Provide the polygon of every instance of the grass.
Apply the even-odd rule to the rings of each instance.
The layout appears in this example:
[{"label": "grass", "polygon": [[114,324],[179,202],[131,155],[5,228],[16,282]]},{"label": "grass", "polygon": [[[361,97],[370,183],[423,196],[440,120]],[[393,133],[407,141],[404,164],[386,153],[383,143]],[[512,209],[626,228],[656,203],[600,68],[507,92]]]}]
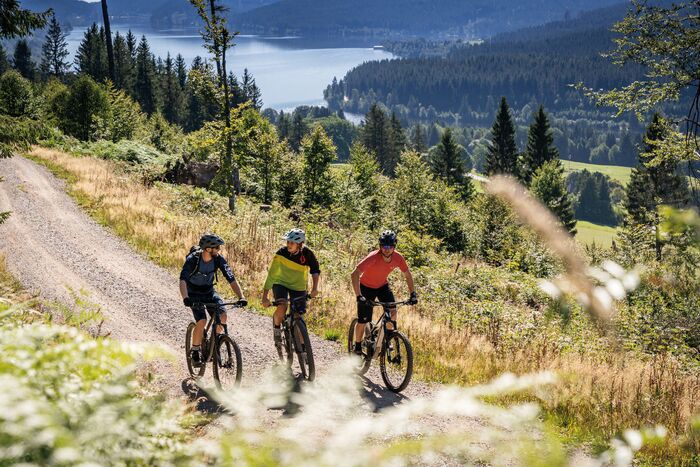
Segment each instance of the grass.
[{"label": "grass", "polygon": [[[444,383],[474,384],[487,381],[505,372],[520,374],[551,369],[561,377],[555,388],[537,395],[548,415],[563,431],[587,439],[609,439],[625,428],[660,423],[666,425],[674,436],[666,450],[661,448],[659,456],[667,455],[687,431],[691,415],[700,409],[700,377],[685,371],[671,360],[652,359],[615,349],[615,342],[597,333],[592,325],[574,310],[566,332],[539,292],[534,277],[502,271],[479,262],[444,256],[435,260],[431,267],[414,270],[422,302],[414,309],[399,312],[399,325],[409,336],[415,351],[416,377]],[[238,239],[225,245],[223,253],[230,261],[253,305],[259,307],[260,288],[273,252],[280,246],[279,235],[290,226],[286,211],[279,208],[260,213],[257,204],[241,199],[236,217],[227,212],[225,199],[212,194],[206,212],[194,211],[189,200],[204,194],[188,187],[159,184],[149,187],[117,173],[114,163],[85,157],[78,158],[56,151],[36,149],[31,156],[70,179],[70,192],[90,208],[91,214],[157,263],[174,271],[180,267],[185,253],[204,231],[212,229],[224,237]],[[330,227],[310,224],[306,227],[323,268],[321,288],[324,299],[312,302],[307,318],[312,330],[323,337],[342,339],[348,324],[355,315],[355,301],[347,277],[352,265],[368,251],[365,239]],[[394,279],[399,297],[406,293],[402,286]]]},{"label": "grass", "polygon": [[610,247],[617,231],[616,228],[592,223],[587,221],[578,221],[576,225],[577,231],[576,240],[583,244],[591,244],[595,242],[598,246]]},{"label": "grass", "polygon": [[624,186],[626,186],[630,179],[631,175],[631,168],[627,167],[610,165],[603,165],[579,162],[574,161],[562,160],[562,163],[565,169],[566,174],[586,169],[590,172],[599,172],[610,177],[612,179],[617,181]]}]

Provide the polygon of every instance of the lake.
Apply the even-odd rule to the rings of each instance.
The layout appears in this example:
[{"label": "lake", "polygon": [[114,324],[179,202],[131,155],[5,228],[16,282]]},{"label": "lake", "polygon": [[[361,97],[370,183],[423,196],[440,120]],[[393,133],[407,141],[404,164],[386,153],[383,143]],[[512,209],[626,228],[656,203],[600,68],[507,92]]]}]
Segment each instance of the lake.
[{"label": "lake", "polygon": [[[374,50],[371,43],[328,41],[289,37],[237,36],[236,44],[227,57],[227,68],[240,78],[245,67],[252,73],[262,93],[264,107],[288,110],[300,105],[324,105],[323,91],[335,76],[340,80],[348,70],[366,61],[393,58],[392,54],[382,50]],[[152,54],[164,58],[169,51],[173,57],[181,53],[189,65],[196,55],[205,56],[207,52],[202,45],[202,39],[195,31],[187,33],[157,31],[140,26],[114,24],[112,28],[113,37],[118,30],[124,36],[130,28],[139,39],[143,34],[147,37]],[[67,37],[71,60],[75,55],[86,28],[74,28]]]}]

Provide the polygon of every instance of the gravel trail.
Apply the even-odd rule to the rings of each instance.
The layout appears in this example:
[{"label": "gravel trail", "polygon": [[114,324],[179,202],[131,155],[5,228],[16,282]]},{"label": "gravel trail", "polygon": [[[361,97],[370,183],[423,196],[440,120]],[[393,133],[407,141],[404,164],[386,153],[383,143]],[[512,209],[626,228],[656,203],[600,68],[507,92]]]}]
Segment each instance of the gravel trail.
[{"label": "gravel trail", "polygon": [[[156,367],[162,384],[174,398],[183,395],[182,384],[188,377],[182,356],[184,349],[184,331],[191,318],[190,310],[183,306],[179,295],[177,277],[138,254],[126,243],[86,215],[66,193],[64,183],[41,166],[27,159],[18,157],[0,160],[0,172],[6,181],[0,183],[0,211],[12,211],[12,215],[0,228],[0,250],[6,257],[7,267],[28,290],[39,294],[43,298],[71,305],[75,302],[69,290],[84,291],[90,301],[100,305],[106,318],[103,331],[120,340],[163,344],[178,356],[178,363]],[[243,385],[253,385],[277,360],[273,345],[270,318],[245,310],[236,310],[231,316],[230,332],[241,347],[244,368]],[[382,408],[396,404],[407,398],[432,394],[437,386],[413,381],[401,396],[385,390],[374,361],[357,402],[368,407]],[[311,336],[318,375],[322,374],[342,357],[341,345]]]}]

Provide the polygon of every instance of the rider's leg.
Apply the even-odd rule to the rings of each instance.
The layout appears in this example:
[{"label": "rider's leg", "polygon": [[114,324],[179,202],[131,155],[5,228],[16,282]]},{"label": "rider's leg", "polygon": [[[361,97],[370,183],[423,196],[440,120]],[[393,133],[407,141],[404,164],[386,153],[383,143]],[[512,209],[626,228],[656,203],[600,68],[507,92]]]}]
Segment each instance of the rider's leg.
[{"label": "rider's leg", "polygon": [[220,320],[221,324],[222,325],[217,326],[217,333],[218,335],[223,334],[224,330],[223,326],[221,326],[227,324],[227,313],[225,312],[221,312],[220,315]]},{"label": "rider's leg", "polygon": [[200,346],[202,341],[203,333],[206,323],[206,319],[201,319],[196,321],[196,325],[193,333],[192,344],[194,346]]},{"label": "rider's leg", "polygon": [[[378,297],[380,301],[385,302],[394,302],[395,298],[393,293],[387,283],[378,290]],[[390,312],[391,320],[395,322],[396,320],[397,312],[396,307],[391,307]],[[393,323],[387,323],[387,330],[393,330],[394,328]]]}]

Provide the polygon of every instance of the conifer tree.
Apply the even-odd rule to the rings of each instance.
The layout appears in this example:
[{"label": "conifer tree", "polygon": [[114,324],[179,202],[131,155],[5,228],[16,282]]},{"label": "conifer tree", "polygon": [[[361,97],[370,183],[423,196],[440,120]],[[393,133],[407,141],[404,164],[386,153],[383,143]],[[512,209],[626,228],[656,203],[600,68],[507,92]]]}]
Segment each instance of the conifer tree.
[{"label": "conifer tree", "polygon": [[324,207],[330,205],[332,201],[331,193],[332,181],[332,177],[330,173],[330,165],[336,158],[336,149],[330,137],[327,136],[321,125],[316,125],[313,129],[310,134],[303,139],[300,152],[304,160],[304,207],[322,206]]},{"label": "conifer tree", "polygon": [[24,77],[30,81],[34,79],[35,67],[31,55],[31,51],[27,42],[24,38],[17,42],[14,53],[13,60],[13,67]]},{"label": "conifer tree", "polygon": [[129,94],[133,94],[134,72],[134,61],[129,50],[126,38],[117,32],[115,36],[114,43],[115,78],[114,84],[117,89],[126,90]]},{"label": "conifer tree", "polygon": [[471,195],[473,191],[470,178],[465,175],[465,166],[462,156],[462,149],[455,140],[451,128],[446,128],[442,135],[441,139],[436,148],[431,151],[433,155],[430,161],[431,169],[436,176],[445,181],[447,185],[455,187],[463,199],[468,199]]},{"label": "conifer tree", "polygon": [[86,74],[94,80],[98,82],[102,82],[108,77],[106,44],[104,37],[104,31],[94,22],[92,26],[85,31],[83,39],[78,49],[75,60],[76,69],[80,73]]},{"label": "conifer tree", "polygon": [[414,127],[413,136],[411,141],[413,150],[419,153],[422,153],[428,150],[427,149],[426,136],[424,132],[421,124],[417,123]]},{"label": "conifer tree", "polygon": [[488,147],[487,155],[485,165],[485,170],[488,175],[499,174],[506,174],[517,175],[517,151],[515,139],[515,128],[506,99],[502,97],[499,109],[491,131],[491,142]]},{"label": "conifer tree", "polygon": [[251,105],[259,111],[263,105],[261,97],[261,92],[256,84],[255,80],[249,72],[245,67],[241,85],[243,93],[245,96],[245,100],[251,102]]},{"label": "conifer tree", "polygon": [[365,124],[362,133],[361,141],[366,148],[374,153],[383,172],[387,175],[393,173],[395,166],[392,166],[390,159],[390,137],[391,128],[386,114],[379,105],[373,104],[370,108],[365,117]]},{"label": "conifer tree", "polygon": [[137,45],[137,39],[133,32],[129,29],[126,36],[126,42],[129,53],[132,58],[132,62],[135,62],[136,57]]},{"label": "conifer tree", "polygon": [[0,75],[1,75],[10,68],[10,65],[7,57],[7,53],[1,43],[0,45]]},{"label": "conifer tree", "polygon": [[555,159],[559,158],[559,153],[553,144],[553,140],[547,116],[545,113],[542,104],[535,116],[534,120],[529,129],[527,146],[522,156],[521,165],[519,172],[522,180],[526,185],[529,185],[535,172],[546,162]]},{"label": "conifer tree", "polygon": [[61,27],[54,14],[51,19],[45,41],[42,47],[42,58],[41,69],[43,74],[58,77],[64,76],[68,69],[69,63],[65,60],[69,55],[66,38],[66,34],[62,32]]},{"label": "conifer tree", "polygon": [[394,176],[396,166],[400,158],[401,153],[405,150],[408,144],[407,138],[404,130],[396,114],[392,112],[392,115],[389,124],[389,145],[387,154],[387,158],[383,167],[384,172],[389,176]]},{"label": "conifer tree", "polygon": [[181,54],[177,54],[175,61],[175,67],[178,80],[180,86],[183,91],[186,85],[187,77],[187,69],[186,64],[184,58]]},{"label": "conifer tree", "polygon": [[134,91],[135,100],[140,104],[143,111],[149,115],[156,111],[156,101],[154,81],[154,68],[153,59],[146,37],[143,35],[137,49]]},{"label": "conifer tree", "polygon": [[300,149],[302,140],[306,132],[306,129],[303,117],[299,111],[295,111],[291,127],[291,133],[289,139],[290,146],[296,151]]},{"label": "conifer tree", "polygon": [[666,121],[660,114],[655,113],[645,135],[645,145],[638,157],[638,165],[632,169],[630,180],[626,188],[625,207],[628,215],[625,220],[628,223],[643,225],[653,229],[655,233],[655,247],[657,259],[661,259],[663,244],[659,230],[660,218],[657,208],[662,205],[669,205],[675,207],[682,207],[687,203],[689,196],[687,185],[683,177],[677,173],[677,165],[674,161],[664,160],[653,165],[652,158],[653,143],[664,139],[669,135],[670,130]]},{"label": "conifer tree", "polygon": [[569,231],[572,235],[576,235],[576,221],[570,196],[566,188],[563,174],[564,170],[558,158],[544,163],[533,176],[530,188],[531,193],[535,196],[557,216],[565,229]]},{"label": "conifer tree", "polygon": [[172,58],[168,52],[164,63],[163,90],[163,115],[169,123],[181,124],[181,120],[183,115],[184,103],[182,91],[180,87],[176,70]]}]

